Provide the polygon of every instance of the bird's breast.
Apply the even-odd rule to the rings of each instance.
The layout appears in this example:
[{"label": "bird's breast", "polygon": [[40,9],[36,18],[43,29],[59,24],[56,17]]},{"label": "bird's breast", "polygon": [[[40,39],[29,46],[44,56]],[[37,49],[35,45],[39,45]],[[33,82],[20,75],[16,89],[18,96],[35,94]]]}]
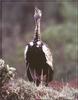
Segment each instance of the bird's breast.
[{"label": "bird's breast", "polygon": [[36,66],[41,65],[46,62],[45,56],[40,45],[38,43],[39,47],[36,46],[38,45],[29,46],[27,54],[27,58],[26,56],[28,62],[34,66]]}]

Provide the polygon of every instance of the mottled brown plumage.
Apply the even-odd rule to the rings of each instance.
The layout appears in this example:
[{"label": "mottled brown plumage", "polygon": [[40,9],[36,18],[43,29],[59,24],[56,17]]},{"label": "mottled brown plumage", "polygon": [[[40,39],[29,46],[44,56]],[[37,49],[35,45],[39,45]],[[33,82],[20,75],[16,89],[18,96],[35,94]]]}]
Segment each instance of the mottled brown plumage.
[{"label": "mottled brown plumage", "polygon": [[35,28],[34,37],[32,41],[27,44],[25,50],[25,54],[24,52],[26,64],[27,74],[29,81],[34,81],[38,86],[40,83],[41,82],[45,83],[43,84],[48,84],[48,82],[52,81],[53,77],[53,62],[52,55],[49,49],[46,44],[41,41],[40,26],[41,15],[42,16],[41,10],[39,10],[36,6],[35,11],[34,17],[35,21]]}]

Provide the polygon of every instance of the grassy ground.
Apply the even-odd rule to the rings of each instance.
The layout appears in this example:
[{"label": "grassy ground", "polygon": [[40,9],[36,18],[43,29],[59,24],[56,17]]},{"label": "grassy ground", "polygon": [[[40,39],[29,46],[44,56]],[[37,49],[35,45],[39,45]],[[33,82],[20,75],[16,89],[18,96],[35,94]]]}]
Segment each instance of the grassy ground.
[{"label": "grassy ground", "polygon": [[8,66],[10,65],[5,64],[4,60],[1,59],[0,62],[0,100],[78,100],[78,80],[75,80],[71,82],[66,83],[62,82],[62,83],[57,81],[53,81],[50,83],[49,83],[47,87],[42,83],[37,87],[35,84],[36,83],[32,83],[28,81],[23,80],[25,79],[18,78],[16,79],[14,78],[15,74],[15,68],[11,67]]}]

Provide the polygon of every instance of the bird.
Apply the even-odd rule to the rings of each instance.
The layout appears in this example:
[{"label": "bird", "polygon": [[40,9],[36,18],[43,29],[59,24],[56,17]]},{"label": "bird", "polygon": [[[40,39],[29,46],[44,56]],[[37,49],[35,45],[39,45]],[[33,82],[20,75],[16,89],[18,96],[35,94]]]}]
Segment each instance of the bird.
[{"label": "bird", "polygon": [[26,67],[27,76],[30,82],[32,82],[36,83],[36,84],[38,87],[41,82],[47,86],[49,82],[51,82],[53,79],[54,68],[53,65],[53,59],[52,54],[49,48],[48,49],[48,45],[42,41],[41,36],[40,27],[40,23],[42,15],[42,11],[39,9],[37,8],[39,7],[35,7],[34,19],[35,25],[34,36],[32,40],[25,46],[24,55]]}]

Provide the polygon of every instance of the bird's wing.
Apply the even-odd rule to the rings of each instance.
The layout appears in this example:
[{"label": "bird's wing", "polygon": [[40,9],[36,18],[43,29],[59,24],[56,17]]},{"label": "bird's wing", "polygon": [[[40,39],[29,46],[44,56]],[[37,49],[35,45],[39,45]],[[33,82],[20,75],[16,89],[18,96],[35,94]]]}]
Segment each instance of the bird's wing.
[{"label": "bird's wing", "polygon": [[42,45],[42,48],[46,58],[46,62],[50,67],[51,65],[52,71],[54,69],[53,66],[53,60],[52,55],[49,49],[46,45]]},{"label": "bird's wing", "polygon": [[25,76],[26,79],[28,67],[28,63],[26,59],[27,56],[28,46],[27,44],[24,51],[24,57],[25,61],[24,59],[26,65]]}]

